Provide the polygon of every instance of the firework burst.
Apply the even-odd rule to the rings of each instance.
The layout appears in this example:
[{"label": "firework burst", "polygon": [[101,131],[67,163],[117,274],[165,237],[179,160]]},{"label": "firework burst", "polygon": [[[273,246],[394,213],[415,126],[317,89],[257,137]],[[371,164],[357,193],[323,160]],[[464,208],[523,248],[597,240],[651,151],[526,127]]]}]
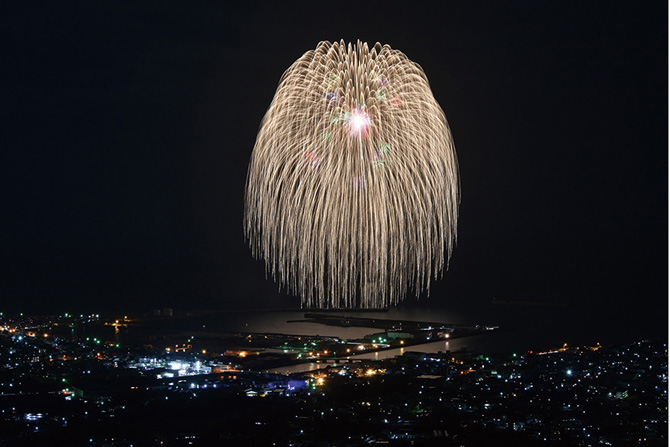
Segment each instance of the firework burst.
[{"label": "firework burst", "polygon": [[322,42],[295,62],[283,75],[273,100],[262,122],[251,158],[246,185],[244,227],[254,256],[265,259],[268,270],[280,284],[301,298],[303,306],[334,308],[351,307],[378,308],[396,304],[411,290],[418,295],[429,288],[431,279],[439,276],[447,264],[455,242],[459,198],[457,161],[450,131],[444,113],[434,98],[423,70],[399,51],[378,43],[372,48],[361,42],[354,46],[343,42]]}]

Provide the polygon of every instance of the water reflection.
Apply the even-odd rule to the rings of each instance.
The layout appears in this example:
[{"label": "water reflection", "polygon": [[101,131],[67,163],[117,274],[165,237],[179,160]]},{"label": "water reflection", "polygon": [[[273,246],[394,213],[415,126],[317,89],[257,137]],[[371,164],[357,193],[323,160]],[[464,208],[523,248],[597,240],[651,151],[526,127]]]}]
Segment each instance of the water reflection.
[{"label": "water reflection", "polygon": [[[450,351],[452,346],[456,345],[457,349],[462,349],[467,348],[467,345],[457,343],[459,340],[453,341],[440,341],[419,345],[389,349],[385,350],[348,356],[343,359],[345,364],[351,362],[368,359],[380,360],[394,358],[397,356],[401,356],[408,352],[434,353]],[[315,363],[311,362],[268,370],[266,372],[281,374],[288,374],[302,372],[308,372],[326,368],[327,366],[338,365],[338,362],[323,362]]]},{"label": "water reflection", "polygon": [[333,365],[332,363],[304,363],[300,364],[266,370],[267,371],[263,371],[267,373],[282,374],[290,374],[302,372],[306,372],[317,371]]}]

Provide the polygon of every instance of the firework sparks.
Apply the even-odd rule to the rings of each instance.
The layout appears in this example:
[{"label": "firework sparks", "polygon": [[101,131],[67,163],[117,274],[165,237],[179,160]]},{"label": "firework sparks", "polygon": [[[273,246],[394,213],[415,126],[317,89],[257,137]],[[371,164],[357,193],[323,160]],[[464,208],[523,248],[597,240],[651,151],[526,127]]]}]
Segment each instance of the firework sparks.
[{"label": "firework sparks", "polygon": [[411,290],[418,295],[429,288],[431,279],[439,276],[447,264],[455,242],[459,199],[457,162],[451,134],[444,114],[434,98],[423,70],[399,51],[378,43],[370,50],[365,42],[354,46],[341,43],[320,42],[315,50],[308,51],[284,73],[274,98],[263,120],[251,158],[246,185],[244,228],[254,256],[265,259],[267,268],[281,285],[302,298],[302,306],[335,308],[348,307],[378,308],[396,304]]}]

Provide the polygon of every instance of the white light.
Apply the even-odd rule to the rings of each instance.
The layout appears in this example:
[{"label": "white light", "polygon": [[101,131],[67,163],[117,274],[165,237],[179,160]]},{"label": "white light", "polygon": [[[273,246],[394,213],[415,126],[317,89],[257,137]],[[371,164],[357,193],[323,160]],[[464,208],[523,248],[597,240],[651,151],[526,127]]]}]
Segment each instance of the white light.
[{"label": "white light", "polygon": [[354,128],[354,129],[359,130],[366,125],[367,125],[367,120],[361,115],[355,115],[352,120],[352,124]]},{"label": "white light", "polygon": [[371,120],[368,114],[364,111],[359,108],[352,110],[348,123],[350,130],[354,136],[359,136],[364,135],[367,131],[367,127],[371,124]]}]

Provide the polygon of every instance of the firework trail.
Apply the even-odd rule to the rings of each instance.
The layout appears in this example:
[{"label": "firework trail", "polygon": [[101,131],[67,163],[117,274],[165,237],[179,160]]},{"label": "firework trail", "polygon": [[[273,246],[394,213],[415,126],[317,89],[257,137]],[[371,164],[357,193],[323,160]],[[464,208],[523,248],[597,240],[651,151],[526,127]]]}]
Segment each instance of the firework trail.
[{"label": "firework trail", "polygon": [[371,49],[360,41],[354,46],[343,42],[323,42],[296,61],[283,75],[273,100],[262,122],[251,158],[246,185],[244,227],[255,257],[265,259],[267,269],[280,284],[301,298],[303,307],[348,308],[379,308],[396,304],[411,290],[418,294],[429,289],[431,277],[437,279],[447,264],[455,241],[459,199],[458,167],[452,138],[444,113],[434,98],[423,70],[399,51],[378,43]]}]

